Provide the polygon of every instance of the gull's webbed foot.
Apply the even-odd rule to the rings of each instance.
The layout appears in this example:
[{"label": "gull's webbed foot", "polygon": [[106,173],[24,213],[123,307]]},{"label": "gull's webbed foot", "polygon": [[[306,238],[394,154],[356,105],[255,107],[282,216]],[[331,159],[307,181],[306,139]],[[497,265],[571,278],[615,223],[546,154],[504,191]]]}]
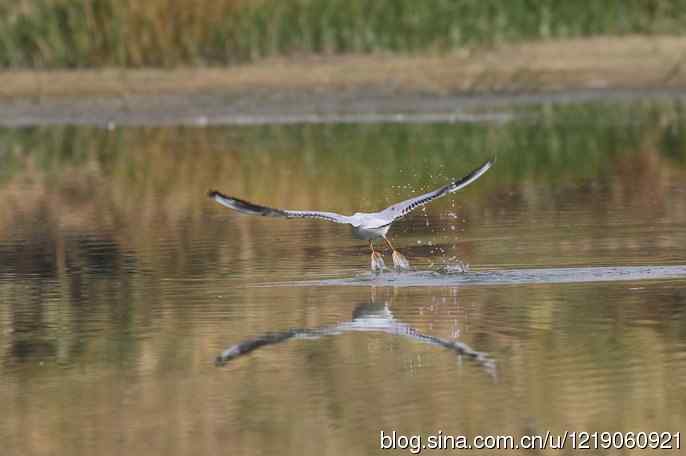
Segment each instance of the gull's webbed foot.
[{"label": "gull's webbed foot", "polygon": [[382,272],[385,266],[385,264],[382,255],[378,252],[374,251],[371,255],[371,265],[370,265],[372,272],[374,272],[378,273]]},{"label": "gull's webbed foot", "polygon": [[410,264],[407,258],[398,251],[394,250],[392,256],[394,266],[396,270],[402,271],[406,271],[411,269]]}]

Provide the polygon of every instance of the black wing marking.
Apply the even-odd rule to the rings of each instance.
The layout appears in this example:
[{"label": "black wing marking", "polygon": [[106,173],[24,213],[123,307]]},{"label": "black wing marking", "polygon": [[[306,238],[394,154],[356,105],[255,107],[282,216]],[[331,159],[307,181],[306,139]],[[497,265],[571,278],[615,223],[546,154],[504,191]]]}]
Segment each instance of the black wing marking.
[{"label": "black wing marking", "polygon": [[263,206],[233,197],[227,196],[216,190],[209,190],[208,196],[220,204],[245,214],[291,219],[294,218],[311,218],[323,220],[336,223],[349,224],[350,222],[349,218],[340,214],[331,212],[311,211],[296,211],[279,209]]}]

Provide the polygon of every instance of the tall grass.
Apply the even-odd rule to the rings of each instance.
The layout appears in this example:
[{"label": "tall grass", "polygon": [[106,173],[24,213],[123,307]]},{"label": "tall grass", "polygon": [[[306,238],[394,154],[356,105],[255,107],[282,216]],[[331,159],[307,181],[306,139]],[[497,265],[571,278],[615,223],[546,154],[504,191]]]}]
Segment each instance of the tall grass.
[{"label": "tall grass", "polygon": [[0,4],[0,65],[7,67],[49,68],[66,67],[127,66],[167,66],[196,63],[213,52],[208,46],[226,19],[234,14],[238,0],[200,0],[193,2],[178,2],[174,0],[20,0]]},{"label": "tall grass", "polygon": [[0,65],[4,67],[53,67],[137,66],[216,65],[254,60],[262,57],[298,53],[327,53],[386,51],[401,52],[445,51],[468,46],[523,40],[636,33],[649,34],[681,34],[686,28],[686,3],[682,0],[507,0],[197,0],[193,1],[155,0],[14,0],[0,3]]}]

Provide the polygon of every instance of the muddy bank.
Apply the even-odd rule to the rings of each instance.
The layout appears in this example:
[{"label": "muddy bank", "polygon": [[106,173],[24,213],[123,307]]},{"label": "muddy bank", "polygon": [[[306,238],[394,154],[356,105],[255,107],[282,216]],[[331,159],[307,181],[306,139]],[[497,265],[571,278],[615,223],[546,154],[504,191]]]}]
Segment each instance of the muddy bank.
[{"label": "muddy bank", "polygon": [[134,70],[106,70],[71,72],[8,72],[0,75],[0,126],[75,124],[107,126],[126,125],[196,125],[366,121],[370,122],[501,121],[508,116],[497,112],[501,106],[545,102],[565,102],[599,98],[680,97],[686,93],[686,39],[674,37],[649,38],[627,37],[571,40],[474,50],[443,56],[363,56],[313,57],[266,61],[261,63],[222,69]]}]

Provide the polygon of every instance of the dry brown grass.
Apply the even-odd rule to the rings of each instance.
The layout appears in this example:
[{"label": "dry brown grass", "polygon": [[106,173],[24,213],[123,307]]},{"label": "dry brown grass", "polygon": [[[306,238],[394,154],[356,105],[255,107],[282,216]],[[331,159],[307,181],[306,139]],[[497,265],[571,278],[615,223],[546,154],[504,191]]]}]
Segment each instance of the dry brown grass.
[{"label": "dry brown grass", "polygon": [[579,88],[624,88],[679,87],[686,85],[684,62],[686,58],[686,38],[676,37],[636,37],[577,39],[526,44],[475,50],[438,56],[354,55],[327,57],[302,57],[294,59],[272,59],[227,69],[125,70],[112,69],[79,71],[11,71],[0,74],[0,97],[98,96],[181,93],[193,93],[222,90],[281,89],[331,89],[370,87],[382,87],[400,90],[417,90],[438,93],[461,91],[515,90],[549,90]]}]

